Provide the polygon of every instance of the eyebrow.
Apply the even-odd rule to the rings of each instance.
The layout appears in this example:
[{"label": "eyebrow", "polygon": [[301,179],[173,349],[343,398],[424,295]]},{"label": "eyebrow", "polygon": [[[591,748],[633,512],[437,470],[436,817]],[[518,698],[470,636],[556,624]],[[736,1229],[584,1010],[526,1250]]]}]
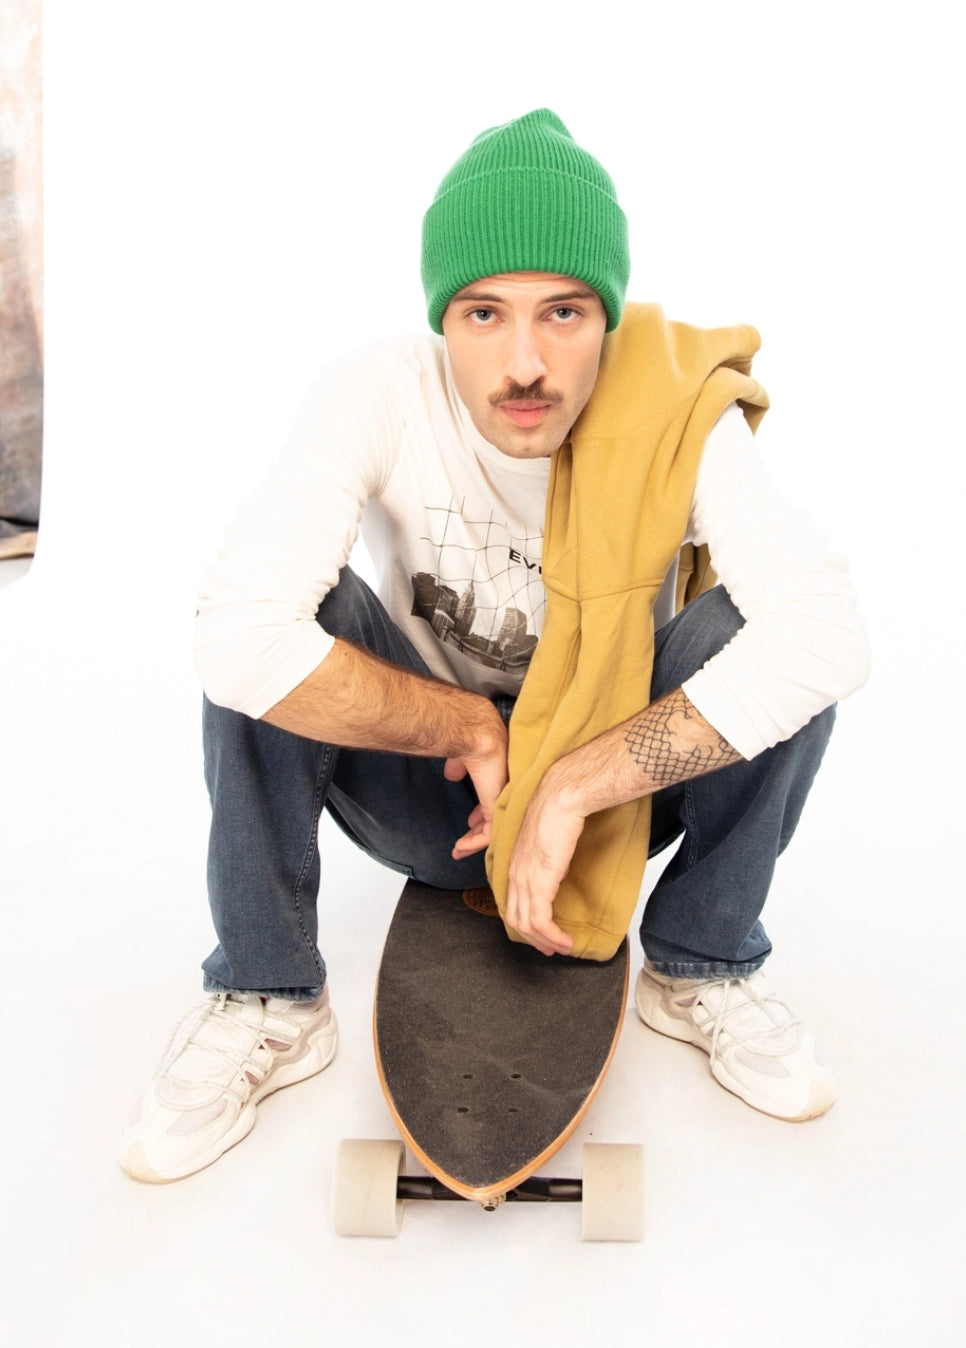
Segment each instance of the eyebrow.
[{"label": "eyebrow", "polygon": [[[506,297],[495,293],[479,291],[468,288],[458,292],[453,296],[453,300],[461,302],[465,301],[493,303],[506,303]],[[544,297],[543,303],[560,303],[575,299],[595,297],[596,292],[589,288],[574,289]]]}]

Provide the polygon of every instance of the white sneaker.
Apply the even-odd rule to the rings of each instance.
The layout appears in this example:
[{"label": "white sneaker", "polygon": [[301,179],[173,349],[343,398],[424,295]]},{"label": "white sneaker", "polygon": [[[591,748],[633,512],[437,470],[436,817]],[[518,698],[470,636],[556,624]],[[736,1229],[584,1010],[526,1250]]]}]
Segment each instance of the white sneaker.
[{"label": "white sneaker", "polygon": [[271,999],[249,994],[215,994],[191,1011],[174,1032],[150,1087],[135,1107],[124,1130],[121,1165],[132,1177],[157,1184],[179,1179],[206,1167],[248,1134],[255,1122],[255,1105],[267,1095],[318,1073],[334,1058],[338,1027],[325,988],[317,1000],[310,1003]]},{"label": "white sneaker", "polygon": [[814,1041],[786,1006],[767,991],[760,971],[746,979],[689,980],[668,978],[645,965],[636,984],[636,1006],[646,1025],[668,1036],[696,1045],[710,1055],[710,1070],[719,1083],[758,1110],[783,1120],[800,1121],[824,1114],[836,1099],[832,1071],[818,1060]]}]

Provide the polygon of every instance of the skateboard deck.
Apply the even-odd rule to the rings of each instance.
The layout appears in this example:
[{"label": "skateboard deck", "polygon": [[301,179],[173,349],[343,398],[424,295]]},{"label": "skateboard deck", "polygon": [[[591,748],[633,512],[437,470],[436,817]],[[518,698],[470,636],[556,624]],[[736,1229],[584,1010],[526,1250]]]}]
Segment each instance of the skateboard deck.
[{"label": "skateboard deck", "polygon": [[374,1011],[375,1054],[384,1094],[401,1133],[428,1172],[457,1195],[484,1203],[500,1200],[529,1177],[565,1143],[589,1107],[613,1056],[626,1009],[629,971],[628,943],[607,963],[543,956],[530,946],[510,941],[498,916],[475,911],[468,903],[482,892],[443,891],[410,881],[400,897],[387,936],[377,980]]}]

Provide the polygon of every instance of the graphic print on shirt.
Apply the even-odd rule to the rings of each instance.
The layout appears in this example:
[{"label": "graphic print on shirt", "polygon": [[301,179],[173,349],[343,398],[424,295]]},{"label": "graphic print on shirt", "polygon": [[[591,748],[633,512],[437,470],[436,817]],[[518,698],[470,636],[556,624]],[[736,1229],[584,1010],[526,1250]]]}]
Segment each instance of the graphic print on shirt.
[{"label": "graphic print on shirt", "polygon": [[439,517],[438,537],[422,539],[435,550],[435,570],[412,574],[413,598],[412,613],[428,622],[440,642],[451,645],[478,664],[523,675],[537,642],[546,601],[540,562],[542,536],[515,538],[508,523],[490,513],[483,519],[467,518],[454,499],[447,508],[430,507],[428,512]]}]

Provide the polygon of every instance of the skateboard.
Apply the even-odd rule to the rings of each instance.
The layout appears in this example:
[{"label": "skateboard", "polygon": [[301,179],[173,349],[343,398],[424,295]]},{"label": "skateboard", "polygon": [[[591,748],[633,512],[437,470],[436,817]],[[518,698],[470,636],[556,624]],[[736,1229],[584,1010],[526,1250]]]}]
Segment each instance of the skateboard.
[{"label": "skateboard", "polygon": [[405,1143],[348,1139],[341,1143],[333,1180],[333,1220],[342,1235],[398,1235],[405,1199],[467,1199],[493,1211],[507,1201],[581,1201],[583,1239],[639,1240],[643,1233],[643,1163],[641,1146],[586,1144],[583,1151],[583,1179],[543,1179],[535,1174],[570,1137],[586,1113],[611,1063],[625,1014],[629,973],[628,943],[607,963],[543,956],[530,946],[509,941],[489,890],[443,891],[409,880],[398,902],[383,949],[374,999],[374,1048],[381,1085],[399,1133],[429,1175],[404,1176]]}]

